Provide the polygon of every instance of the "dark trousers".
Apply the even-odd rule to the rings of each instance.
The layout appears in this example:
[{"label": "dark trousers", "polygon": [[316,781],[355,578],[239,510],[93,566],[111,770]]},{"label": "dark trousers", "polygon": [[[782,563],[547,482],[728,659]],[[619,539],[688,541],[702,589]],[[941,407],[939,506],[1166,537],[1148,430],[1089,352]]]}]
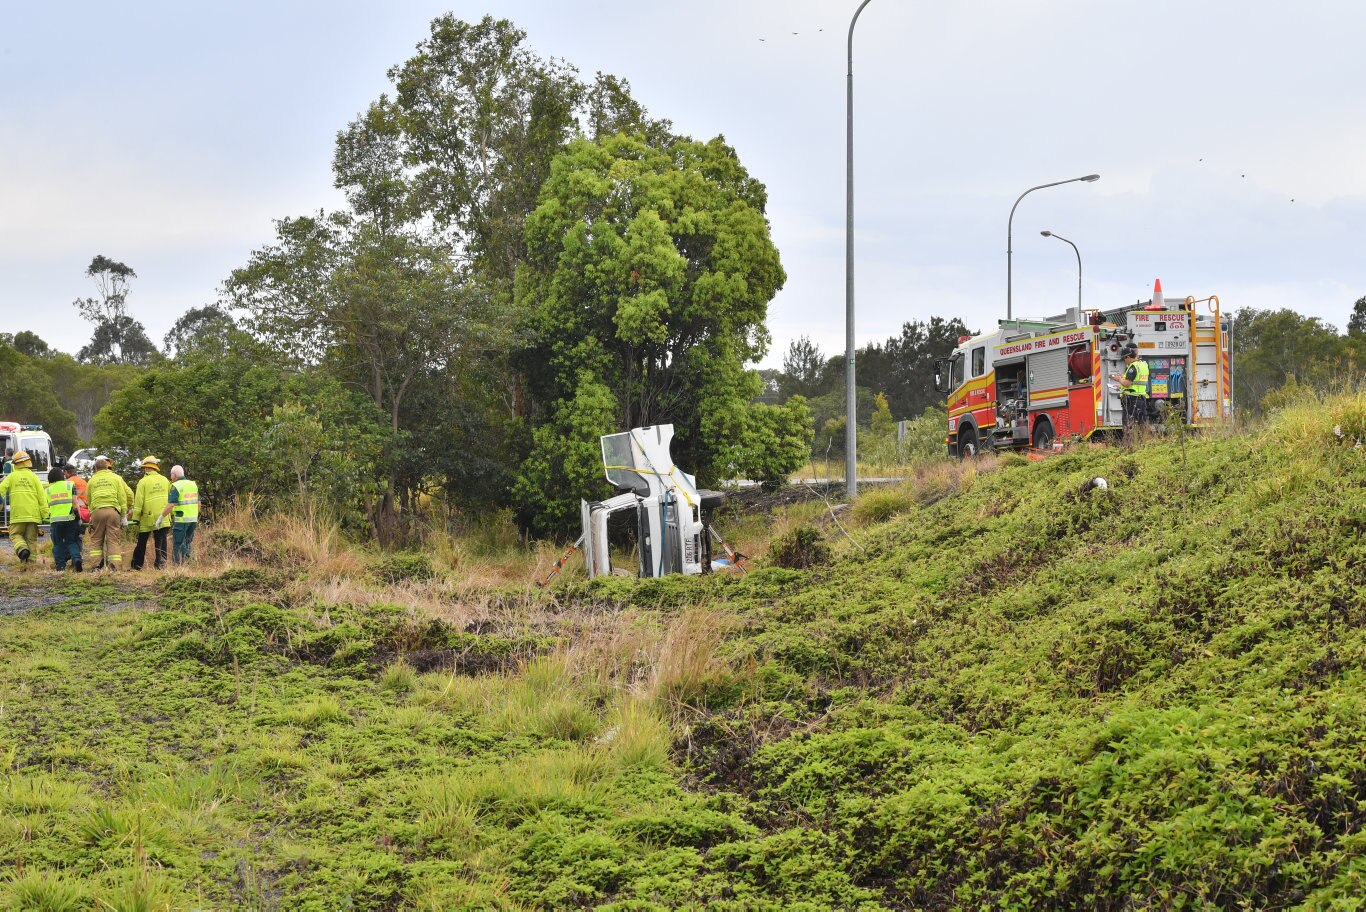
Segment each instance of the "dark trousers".
[{"label": "dark trousers", "polygon": [[51,522],[50,531],[54,564],[57,570],[63,570],[69,560],[77,569],[82,565],[81,543],[81,522],[77,519]]},{"label": "dark trousers", "polygon": [[1140,396],[1121,395],[1125,419],[1125,427],[1148,423],[1148,399]]},{"label": "dark trousers", "polygon": [[148,538],[153,538],[155,551],[154,564],[155,569],[160,569],[166,564],[169,528],[164,527],[150,532],[139,532],[137,541],[132,558],[131,570],[141,570],[145,560]]}]

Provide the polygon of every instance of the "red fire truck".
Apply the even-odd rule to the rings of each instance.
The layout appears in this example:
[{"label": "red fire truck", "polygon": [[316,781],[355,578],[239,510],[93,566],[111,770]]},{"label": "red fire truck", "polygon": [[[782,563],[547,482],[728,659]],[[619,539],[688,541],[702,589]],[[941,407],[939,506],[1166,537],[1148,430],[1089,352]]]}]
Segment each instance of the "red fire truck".
[{"label": "red fire truck", "polygon": [[951,358],[936,362],[936,389],[948,395],[948,454],[966,457],[993,449],[1052,448],[1055,442],[1122,434],[1124,422],[1119,384],[1109,378],[1124,371],[1121,349],[1132,341],[1150,368],[1149,390],[1157,414],[1195,426],[1218,424],[1232,419],[1230,322],[1220,311],[1218,297],[1188,298],[1175,308],[1163,302],[1159,287],[1152,301],[1107,311],[1071,309],[1065,315],[1041,321],[1003,320],[995,331],[961,339]]}]

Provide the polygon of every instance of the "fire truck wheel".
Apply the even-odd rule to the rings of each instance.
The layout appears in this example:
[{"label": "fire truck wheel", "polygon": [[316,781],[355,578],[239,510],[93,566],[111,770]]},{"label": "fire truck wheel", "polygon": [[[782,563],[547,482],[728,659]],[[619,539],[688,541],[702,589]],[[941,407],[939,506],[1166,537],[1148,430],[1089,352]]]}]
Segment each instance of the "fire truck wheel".
[{"label": "fire truck wheel", "polygon": [[966,425],[960,428],[958,436],[958,449],[959,457],[963,459],[974,457],[978,454],[978,444],[975,428],[971,425]]},{"label": "fire truck wheel", "polygon": [[1035,449],[1046,450],[1051,448],[1055,436],[1053,427],[1051,423],[1048,419],[1042,418],[1036,422],[1033,434],[1033,445]]}]

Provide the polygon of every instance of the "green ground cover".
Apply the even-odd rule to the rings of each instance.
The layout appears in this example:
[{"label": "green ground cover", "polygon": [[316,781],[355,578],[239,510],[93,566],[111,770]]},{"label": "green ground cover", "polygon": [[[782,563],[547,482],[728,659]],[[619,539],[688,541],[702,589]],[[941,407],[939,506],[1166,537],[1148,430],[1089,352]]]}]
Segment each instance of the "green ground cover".
[{"label": "green ground cover", "polygon": [[[1361,908],[1366,889],[1366,482],[1366,398],[1302,404],[1255,433],[1069,453],[1034,464],[1014,457],[913,483],[860,505],[861,528],[798,571],[767,566],[745,578],[575,583],[508,609],[565,618],[562,629],[484,623],[457,630],[404,607],[317,604],[268,571],[169,581],[153,595],[85,581],[41,584],[44,604],[0,621],[0,904],[40,909],[291,908]],[[1079,492],[1094,475],[1109,480],[1109,492]],[[40,584],[9,578],[10,599]]]}]

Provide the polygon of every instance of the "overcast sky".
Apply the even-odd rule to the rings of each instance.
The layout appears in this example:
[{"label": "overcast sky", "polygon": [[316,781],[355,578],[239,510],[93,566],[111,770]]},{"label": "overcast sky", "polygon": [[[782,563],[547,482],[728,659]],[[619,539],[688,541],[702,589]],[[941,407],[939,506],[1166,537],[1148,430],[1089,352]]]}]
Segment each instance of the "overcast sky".
[{"label": "overcast sky", "polygon": [[[1018,193],[1033,185],[1098,171],[1101,181],[1040,190],[1021,202],[1014,221],[1014,311],[1018,317],[1057,313],[1076,300],[1076,260],[1071,247],[1038,234],[1048,228],[1078,243],[1085,267],[1085,304],[1105,307],[1147,298],[1158,276],[1168,296],[1218,294],[1226,307],[1293,308],[1343,328],[1354,300],[1366,293],[1366,6],[1345,0],[1305,3],[1039,0],[945,3],[872,0],[855,36],[859,344],[896,334],[904,320],[956,315],[980,330],[1005,314],[1007,216]],[[648,109],[697,139],[723,134],[769,191],[769,215],[789,280],[770,308],[774,366],[793,338],[808,334],[829,354],[844,348],[845,36],[856,0],[696,0],[686,3],[645,0],[487,0],[480,4],[415,0],[239,1],[232,3],[0,3],[0,331],[35,330],[58,348],[74,353],[90,336],[70,302],[94,291],[83,270],[96,253],[124,261],[138,272],[128,304],[156,342],[187,308],[214,301],[222,279],[272,236],[272,219],[339,206],[329,167],[335,133],[389,86],[384,71],[409,57],[437,14],[506,16],[525,30],[536,52],[625,77]]]}]

